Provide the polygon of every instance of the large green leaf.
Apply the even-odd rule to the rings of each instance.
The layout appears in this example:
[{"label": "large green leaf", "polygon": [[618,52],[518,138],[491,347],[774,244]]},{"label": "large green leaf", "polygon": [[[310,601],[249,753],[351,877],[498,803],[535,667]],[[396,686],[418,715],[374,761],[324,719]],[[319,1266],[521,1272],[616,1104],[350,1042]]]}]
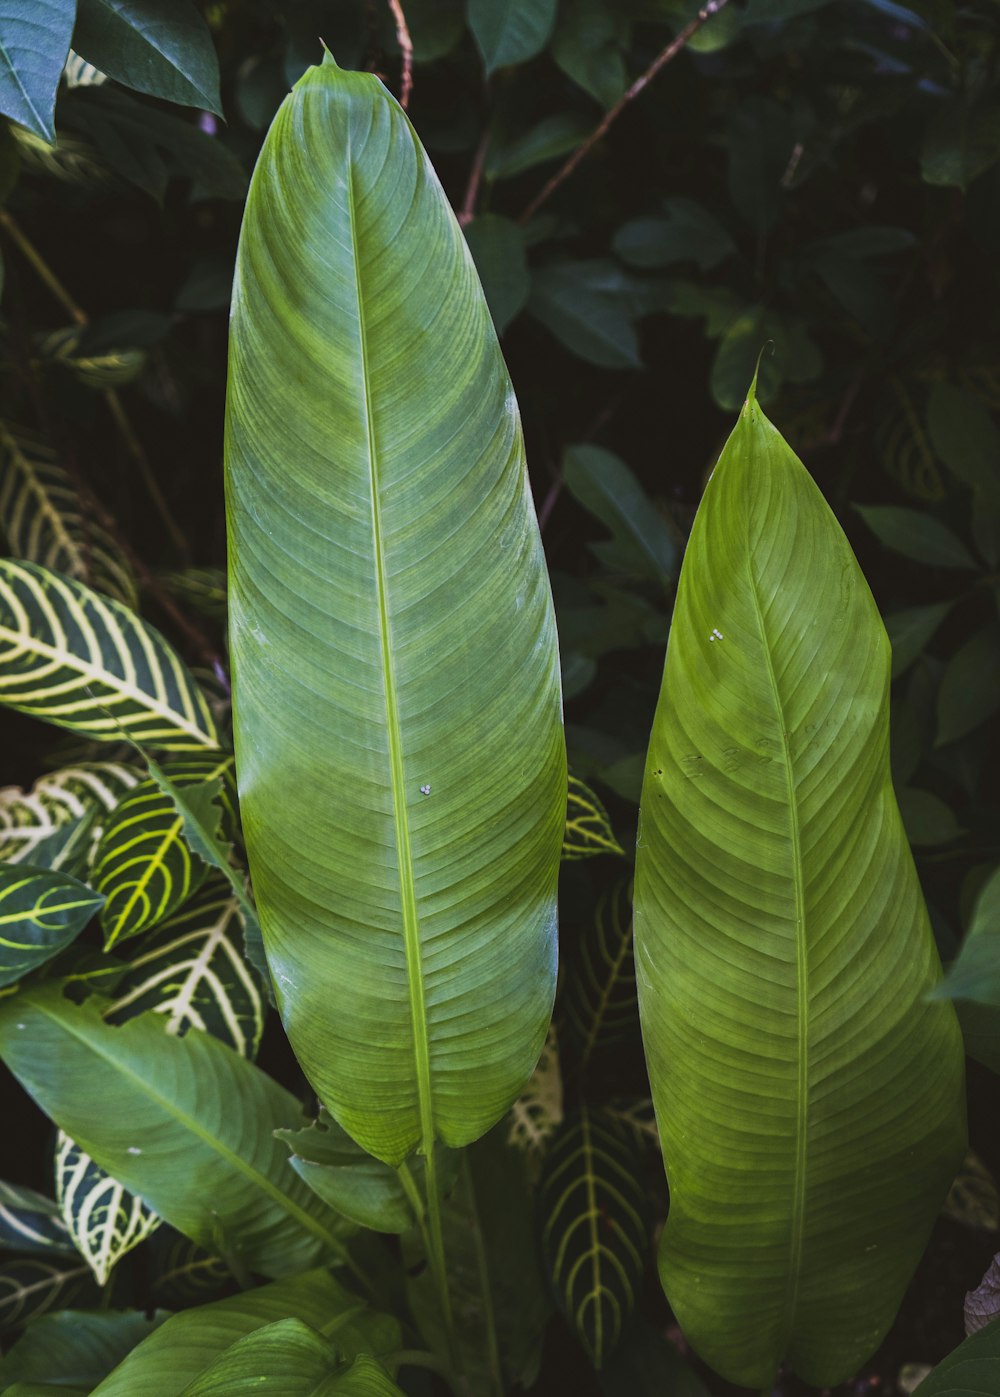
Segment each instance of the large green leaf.
[{"label": "large green leaf", "polygon": [[1000,1390],[1000,1319],[997,1319],[968,1338],[943,1360],[920,1385],[921,1397],[985,1397]]},{"label": "large green leaf", "polygon": [[105,74],[133,89],[174,102],[211,110],[221,116],[218,65],[207,25],[189,0],[78,0],[79,8],[73,39],[74,49]]},{"label": "large green leaf", "polygon": [[147,1012],[116,1028],[104,1023],[94,999],[79,1007],[65,999],[56,985],[18,994],[0,1006],[0,1055],[43,1110],[105,1170],[179,1230],[240,1268],[277,1276],[301,1268],[329,1250],[343,1252],[336,1219],[296,1175],[272,1130],[300,1122],[302,1113],[294,1098],[259,1069],[207,1034],[195,1031],[181,1038],[170,1034],[165,1016]]},{"label": "large green leaf", "polygon": [[352,1364],[343,1363],[336,1345],[299,1319],[288,1318],[266,1325],[239,1339],[184,1391],[184,1397],[241,1397],[250,1389],[264,1397],[332,1397],[357,1393],[359,1397],[403,1397],[399,1389],[372,1357],[361,1356]]},{"label": "large green leaf", "polygon": [[761,412],[752,392],[704,494],[683,566],[643,788],[635,890],[636,964],[643,1032],[672,1200],[660,1256],[664,1287],[688,1339],[727,1379],[761,1389],[785,1359],[807,1382],[829,1387],[859,1369],[887,1331],[964,1151],[963,1048],[951,1006],[925,1000],[941,969],[891,785],[888,756],[889,644],[867,585],[836,521],[806,471]]},{"label": "large green leaf", "polygon": [[77,1383],[88,1392],[98,1383],[139,1343],[161,1324],[166,1316],[161,1313],[149,1317],[138,1311],[112,1311],[96,1312],[66,1310],[36,1318],[0,1363],[0,1391],[16,1382],[49,1384],[54,1395]]},{"label": "large green leaf", "polygon": [[288,1318],[295,1318],[332,1338],[344,1358],[361,1353],[388,1353],[399,1346],[400,1331],[397,1321],[365,1307],[364,1303],[323,1270],[314,1270],[173,1316],[124,1360],[94,1391],[93,1397],[131,1397],[140,1392],[146,1397],[177,1397],[237,1341],[267,1325]]},{"label": "large green leaf", "polygon": [[530,1073],[544,1039],[554,989],[556,875],[567,793],[556,640],[549,588],[527,481],[517,408],[473,265],[445,196],[404,114],[374,76],[342,71],[330,60],[306,73],[275,117],[254,176],[242,232],[233,299],[227,436],[231,630],[237,762],[250,867],[278,1000],[295,1053],[328,1109],[368,1151],[395,1165],[421,1141],[460,1146],[479,1136],[501,1115]]},{"label": "large green leaf", "polygon": [[125,607],[78,582],[35,564],[0,559],[0,701],[21,711],[100,740],[120,740],[123,734],[162,749],[185,750],[217,747],[216,725],[206,702],[182,661],[159,633]]},{"label": "large green leaf", "polygon": [[54,141],[54,104],[59,78],[69,50],[76,7],[75,0],[3,0],[0,10],[0,111],[47,141]]},{"label": "large green leaf", "polygon": [[0,866],[0,987],[14,984],[29,972],[50,959],[72,942],[102,905],[103,897],[67,874],[23,865]]}]

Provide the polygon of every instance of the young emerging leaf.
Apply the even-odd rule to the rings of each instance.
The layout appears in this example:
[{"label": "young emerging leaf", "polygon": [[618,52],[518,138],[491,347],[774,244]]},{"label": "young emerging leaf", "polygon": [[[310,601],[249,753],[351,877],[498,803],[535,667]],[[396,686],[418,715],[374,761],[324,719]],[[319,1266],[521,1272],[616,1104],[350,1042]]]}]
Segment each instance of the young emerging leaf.
[{"label": "young emerging leaf", "polygon": [[641,1019],[672,1201],[660,1252],[663,1285],[688,1339],[727,1380],[761,1389],[785,1360],[809,1383],[830,1387],[860,1369],[888,1329],[964,1151],[963,1045],[951,1005],[926,1001],[941,969],[890,780],[888,744],[889,645],[873,600],[843,533],[807,472],[757,406],[752,391],[702,500],[684,562],[643,788],[635,886],[635,943]]},{"label": "young emerging leaf", "polygon": [[366,1149],[393,1165],[436,1136],[452,1147],[474,1140],[501,1116],[531,1072],[544,1040],[555,982],[555,888],[567,791],[553,608],[526,474],[519,415],[474,266],[444,193],[405,115],[373,75],[341,71],[330,58],[305,74],[277,113],[254,174],[241,237],[233,296],[226,451],[235,737],[246,842],[268,958],[292,1047],[325,1106]]}]

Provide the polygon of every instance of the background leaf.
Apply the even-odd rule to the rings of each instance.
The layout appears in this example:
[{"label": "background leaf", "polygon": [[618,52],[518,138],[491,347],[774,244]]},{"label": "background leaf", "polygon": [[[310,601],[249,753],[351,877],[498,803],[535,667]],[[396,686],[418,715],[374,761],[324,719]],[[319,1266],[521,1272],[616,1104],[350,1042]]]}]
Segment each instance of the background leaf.
[{"label": "background leaf", "polygon": [[50,959],[72,942],[102,905],[103,897],[67,874],[21,865],[0,867],[0,986],[10,985]]},{"label": "background leaf", "polygon": [[75,0],[4,0],[0,15],[0,110],[46,141],[54,140],[54,107],[57,84],[69,49],[75,14]]},{"label": "background leaf", "polygon": [[202,18],[189,0],[78,0],[79,9],[73,38],[74,48],[98,69],[128,87],[173,102],[206,109],[221,116],[218,65],[209,32]]},{"label": "background leaf", "polygon": [[556,0],[468,0],[468,19],[488,75],[499,68],[523,62],[539,53],[548,41],[555,20]]}]

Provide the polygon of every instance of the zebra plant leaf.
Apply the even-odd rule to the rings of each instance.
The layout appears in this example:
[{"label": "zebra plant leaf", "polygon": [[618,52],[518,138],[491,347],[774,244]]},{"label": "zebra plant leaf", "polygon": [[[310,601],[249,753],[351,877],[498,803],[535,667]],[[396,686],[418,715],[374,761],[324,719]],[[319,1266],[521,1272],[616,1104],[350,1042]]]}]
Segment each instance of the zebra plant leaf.
[{"label": "zebra plant leaf", "polygon": [[117,1261],[149,1237],[160,1224],[159,1216],[101,1168],[68,1136],[60,1130],[57,1136],[54,1161],[58,1206],[74,1247],[90,1266],[98,1285],[105,1286]]},{"label": "zebra plant leaf", "polygon": [[595,1049],[619,1041],[637,1021],[636,993],[632,941],[632,880],[620,879],[602,894],[596,904],[593,922],[581,938],[576,962],[568,969],[565,999],[565,1014],[577,1045],[581,1071],[586,1068]]},{"label": "zebra plant leaf", "polygon": [[11,985],[50,959],[74,940],[102,905],[103,897],[67,874],[24,865],[0,866],[0,987]]},{"label": "zebra plant leaf", "polygon": [[564,1095],[557,1033],[552,1025],[538,1062],[532,1075],[521,1094],[513,1104],[510,1110],[507,1143],[537,1159],[543,1155],[552,1136],[564,1119]]},{"label": "zebra plant leaf", "polygon": [[[62,853],[69,830],[89,820],[87,833],[90,842],[99,839],[105,813],[113,809],[126,791],[134,787],[142,777],[140,771],[120,763],[84,763],[40,777],[29,792],[11,786],[0,789],[0,863],[32,862],[47,867],[62,867]],[[55,858],[46,856],[46,851],[58,846],[59,852]]]},{"label": "zebra plant leaf", "polygon": [[255,1058],[264,1026],[264,1002],[260,987],[243,954],[238,902],[221,878],[213,874],[192,900],[144,939],[117,985],[105,1017],[109,1022],[120,1023],[147,1009],[165,1015],[170,1033],[183,1033],[192,1027],[210,1033],[247,1058]]},{"label": "zebra plant leaf", "polygon": [[212,711],[181,660],[160,634],[124,606],[78,582],[35,564],[0,558],[0,702],[41,719],[103,741],[131,740],[166,750],[204,750],[218,747],[218,736]]},{"label": "zebra plant leaf", "polygon": [[222,1259],[207,1252],[165,1224],[151,1237],[149,1251],[152,1274],[152,1299],[155,1304],[171,1310],[183,1309],[218,1298],[223,1291],[234,1284],[232,1275]]},{"label": "zebra plant leaf", "polygon": [[659,1256],[666,1293],[689,1342],[729,1381],[761,1389],[786,1361],[806,1383],[831,1387],[859,1370],[885,1334],[964,1154],[963,1047],[952,1006],[926,998],[940,976],[940,966],[888,769],[890,646],[871,595],[842,531],[805,469],[761,412],[752,391],[705,492],[685,556],[644,779],[635,880],[635,951],[642,1030],[670,1190],[670,1210]]},{"label": "zebra plant leaf", "polygon": [[134,578],[117,545],[104,528],[88,516],[79,493],[68,473],[59,465],[55,451],[37,439],[0,421],[0,531],[6,538],[9,552],[22,560],[33,562],[89,585],[134,609],[137,598]]},{"label": "zebra plant leaf", "polygon": [[[127,794],[107,819],[94,859],[91,882],[106,898],[101,918],[107,951],[118,943],[155,927],[192,896],[204,880],[208,869],[200,856],[190,848],[182,817],[169,797],[151,776]],[[170,778],[178,787],[205,786],[217,793],[219,779],[232,774],[233,757],[221,754],[213,758],[196,757],[169,764]]]},{"label": "zebra plant leaf", "polygon": [[0,1181],[0,1250],[45,1253],[74,1252],[73,1240],[59,1215],[58,1204],[28,1188]]},{"label": "zebra plant leaf", "polygon": [[624,856],[624,851],[614,835],[607,812],[596,794],[582,781],[571,774],[568,779],[568,800],[561,856],[563,860],[571,861],[606,854]]},{"label": "zebra plant leaf", "polygon": [[539,1212],[542,1219],[542,1247],[553,1295],[595,1368],[600,1369],[615,1348],[634,1307],[645,1267],[648,1227],[645,1190],[641,1180],[642,1161],[621,1125],[603,1110],[585,1107],[566,1120],[552,1141],[539,1184]]},{"label": "zebra plant leaf", "polygon": [[272,1131],[301,1122],[301,1109],[293,1096],[252,1064],[204,1032],[170,1035],[163,1015],[147,1012],[115,1028],[103,1022],[94,1000],[76,1007],[55,986],[45,985],[0,1002],[0,1057],[51,1119],[127,1189],[204,1249],[221,1255],[239,1271],[278,1275],[299,1269],[328,1253],[344,1254],[339,1222],[296,1175]]},{"label": "zebra plant leaf", "polygon": [[[518,413],[482,292],[454,214],[405,115],[373,75],[341,71],[329,57],[305,74],[277,113],[254,174],[240,242],[231,321],[226,463],[236,755],[250,870],[278,1001],[296,1056],[326,1107],[369,1152],[396,1165],[417,1145],[466,1145],[499,1119],[527,1079],[544,1041],[555,985],[555,889],[567,791],[557,648],[551,598],[526,473]],[[290,464],[287,425],[293,418],[298,446]]]},{"label": "zebra plant leaf", "polygon": [[5,1336],[31,1319],[48,1311],[66,1308],[76,1303],[95,1303],[99,1297],[89,1266],[78,1257],[45,1258],[41,1257],[22,1257],[4,1261],[0,1266],[0,1335]]}]

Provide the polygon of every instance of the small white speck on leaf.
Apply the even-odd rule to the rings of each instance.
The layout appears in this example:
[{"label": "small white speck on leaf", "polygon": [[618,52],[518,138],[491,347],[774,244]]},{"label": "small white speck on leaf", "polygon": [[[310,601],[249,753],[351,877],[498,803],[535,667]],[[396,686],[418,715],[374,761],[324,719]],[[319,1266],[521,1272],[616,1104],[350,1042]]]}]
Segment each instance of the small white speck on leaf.
[{"label": "small white speck on leaf", "polygon": [[431,784],[425,784],[420,787],[420,793],[426,796],[431,793]]},{"label": "small white speck on leaf", "polygon": [[142,1151],[140,1147],[134,1146],[128,1146],[127,1149],[127,1154],[135,1156],[141,1155]]}]

